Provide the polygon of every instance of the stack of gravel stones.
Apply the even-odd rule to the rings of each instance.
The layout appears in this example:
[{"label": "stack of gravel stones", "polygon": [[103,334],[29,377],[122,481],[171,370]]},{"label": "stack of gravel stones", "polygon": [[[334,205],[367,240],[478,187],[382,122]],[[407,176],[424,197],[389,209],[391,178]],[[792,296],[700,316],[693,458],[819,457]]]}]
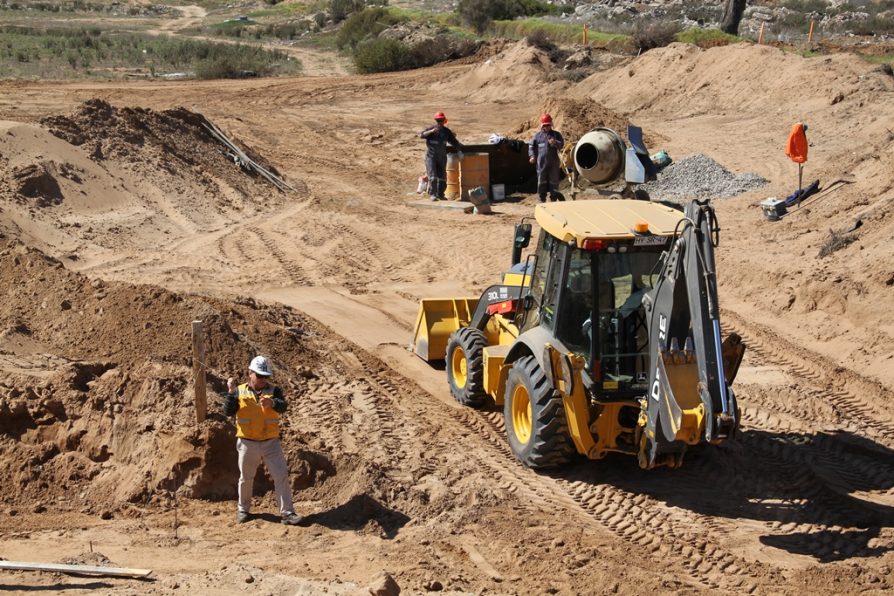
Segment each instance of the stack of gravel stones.
[{"label": "stack of gravel stones", "polygon": [[735,174],[730,171],[706,155],[697,154],[672,163],[659,172],[656,180],[636,187],[646,190],[653,200],[708,199],[726,198],[760,188],[767,184],[767,180],[753,173]]}]

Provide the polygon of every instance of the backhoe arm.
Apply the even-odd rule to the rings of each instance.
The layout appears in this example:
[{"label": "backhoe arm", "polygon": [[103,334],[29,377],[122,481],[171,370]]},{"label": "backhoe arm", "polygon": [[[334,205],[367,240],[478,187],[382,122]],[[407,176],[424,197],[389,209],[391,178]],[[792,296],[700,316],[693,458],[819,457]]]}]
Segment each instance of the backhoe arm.
[{"label": "backhoe arm", "polygon": [[[692,201],[687,207],[671,249],[665,256],[656,284],[643,298],[649,326],[650,354],[649,392],[645,399],[644,425],[640,442],[640,466],[647,467],[664,464],[679,465],[686,447],[701,441],[716,442],[731,436],[738,426],[738,410],[724,370],[724,347],[721,341],[715,270],[714,249],[719,239],[719,227],[710,201]],[[739,343],[739,360],[745,347]]]}]

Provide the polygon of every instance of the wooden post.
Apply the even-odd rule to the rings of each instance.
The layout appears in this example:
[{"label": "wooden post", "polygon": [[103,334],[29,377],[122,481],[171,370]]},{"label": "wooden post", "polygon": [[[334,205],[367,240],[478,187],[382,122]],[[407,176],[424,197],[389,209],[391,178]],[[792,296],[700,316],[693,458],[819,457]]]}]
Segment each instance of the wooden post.
[{"label": "wooden post", "polygon": [[205,357],[202,321],[192,321],[193,368],[194,378],[196,417],[198,423],[202,423],[206,417],[207,411],[206,384],[206,376],[204,363]]},{"label": "wooden post", "polygon": [[582,33],[582,41],[583,45],[587,45],[588,43],[588,26],[585,22],[585,24],[583,24]]},{"label": "wooden post", "polygon": [[809,31],[808,36],[808,43],[812,42],[813,31],[814,33],[815,20],[811,19]]},{"label": "wooden post", "polygon": [[759,32],[758,41],[759,46],[763,41],[765,22],[762,22],[761,25]]}]

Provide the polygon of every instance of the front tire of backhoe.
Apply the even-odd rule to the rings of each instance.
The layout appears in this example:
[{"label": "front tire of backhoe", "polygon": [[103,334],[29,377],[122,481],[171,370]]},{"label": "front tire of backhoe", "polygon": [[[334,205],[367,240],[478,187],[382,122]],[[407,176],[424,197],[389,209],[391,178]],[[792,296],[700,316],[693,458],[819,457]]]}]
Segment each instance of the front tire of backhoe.
[{"label": "front tire of backhoe", "polygon": [[568,463],[576,451],[568,429],[564,407],[561,397],[552,386],[539,364],[533,356],[526,356],[516,361],[508,375],[504,400],[504,417],[511,451],[525,466],[535,469],[557,467]]},{"label": "front tire of backhoe", "polygon": [[483,332],[476,328],[464,327],[452,333],[448,340],[446,355],[446,366],[448,382],[453,397],[461,404],[476,408],[481,407],[485,402],[487,396],[484,387],[484,378],[483,351],[487,344],[487,340]]}]

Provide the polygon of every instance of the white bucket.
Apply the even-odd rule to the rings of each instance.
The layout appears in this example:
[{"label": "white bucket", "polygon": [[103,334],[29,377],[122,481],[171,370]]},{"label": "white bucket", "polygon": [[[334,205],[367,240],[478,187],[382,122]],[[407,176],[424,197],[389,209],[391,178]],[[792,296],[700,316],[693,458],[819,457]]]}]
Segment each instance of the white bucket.
[{"label": "white bucket", "polygon": [[505,184],[495,184],[491,186],[492,190],[491,196],[493,201],[501,201],[505,199]]}]

